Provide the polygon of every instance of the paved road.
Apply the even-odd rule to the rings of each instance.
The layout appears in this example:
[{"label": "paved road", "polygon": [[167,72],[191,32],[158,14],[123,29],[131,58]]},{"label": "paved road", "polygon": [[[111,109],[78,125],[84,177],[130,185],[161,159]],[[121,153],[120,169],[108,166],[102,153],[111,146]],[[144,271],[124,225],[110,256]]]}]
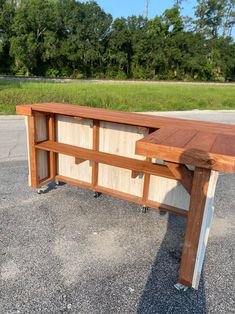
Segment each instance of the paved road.
[{"label": "paved road", "polygon": [[0,161],[9,160],[14,160],[18,159],[19,160],[28,158],[27,157],[26,133],[25,130],[25,121],[23,117],[15,116],[0,116]]},{"label": "paved road", "polygon": [[169,81],[159,80],[161,81],[147,80],[123,80],[101,79],[83,79],[61,78],[39,77],[26,77],[6,76],[0,76],[0,80],[26,81],[33,81],[56,82],[60,82],[67,83],[71,82],[88,83],[109,83],[114,84],[112,83],[127,84],[125,83],[134,84],[142,84],[173,85],[197,85],[218,86],[235,86],[235,82],[198,82],[174,81],[176,80]]},{"label": "paved road", "polygon": [[163,112],[149,113],[151,114],[160,115],[169,117],[173,117],[185,119],[201,120],[206,121],[215,122],[226,123],[230,123],[235,124],[235,110],[222,110],[218,111],[206,110],[201,111],[199,110],[194,110],[192,111],[181,111]]},{"label": "paved road", "polygon": [[[182,245],[185,220],[161,214],[151,209],[147,214],[141,214],[137,205],[105,196],[94,199],[91,192],[67,185],[61,186],[45,195],[39,195],[27,186],[27,168],[24,126],[24,121],[16,117],[2,118],[0,120],[0,272],[0,314],[23,313],[64,313],[83,314],[118,313],[122,314],[137,313],[197,313],[233,313],[235,302],[234,269],[235,225],[235,200],[233,196],[235,183],[235,175],[220,175],[215,202],[216,210],[199,291],[189,290],[185,293],[176,291],[173,287],[177,280],[180,251]],[[231,115],[218,113],[217,119],[235,120]]]}]

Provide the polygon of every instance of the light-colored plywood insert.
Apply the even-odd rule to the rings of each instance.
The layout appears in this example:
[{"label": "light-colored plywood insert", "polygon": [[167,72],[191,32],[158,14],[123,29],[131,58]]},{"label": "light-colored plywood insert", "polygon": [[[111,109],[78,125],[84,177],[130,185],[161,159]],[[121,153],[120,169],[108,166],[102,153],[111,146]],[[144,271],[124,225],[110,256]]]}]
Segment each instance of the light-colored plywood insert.
[{"label": "light-colored plywood insert", "polygon": [[49,177],[49,166],[48,161],[49,157],[49,153],[45,151],[39,150],[37,150],[37,168],[39,180],[41,180],[45,179]]},{"label": "light-colored plywood insert", "polygon": [[[56,120],[56,128],[57,130],[56,135],[56,139],[58,142],[67,144],[92,149],[93,133],[93,121],[87,119],[77,120],[72,117],[60,115],[57,115]],[[91,175],[92,169],[90,161],[85,161],[81,163],[76,164],[74,157],[58,154],[57,166],[57,170],[58,174],[64,176],[90,183],[91,181]]]},{"label": "light-colored plywood insert", "polygon": [[146,158],[135,154],[135,142],[145,137],[149,133],[148,128],[139,128],[135,126],[130,126],[116,123],[106,122],[100,121],[100,151],[114,154],[138,159],[143,160]]},{"label": "light-colored plywood insert", "polygon": [[[122,156],[143,160],[146,158],[142,156],[135,155],[135,142],[140,139],[147,135],[149,131],[148,128],[141,128],[134,126],[130,126],[116,123],[106,122],[100,121],[100,132],[99,147],[100,151]],[[141,197],[143,192],[143,174],[138,174],[135,178],[131,178],[133,174],[131,170],[100,164],[99,169],[98,184],[102,186],[126,193]]]},{"label": "light-colored plywood insert", "polygon": [[61,115],[57,115],[56,118],[56,130],[57,128],[56,136],[56,140],[61,143],[68,144],[80,147],[88,148],[92,149],[92,142],[93,134],[92,130],[93,122],[94,121],[86,119],[78,120],[74,119],[74,117],[65,116]]},{"label": "light-colored plywood insert", "polygon": [[108,166],[110,165],[99,164],[98,181],[98,185],[119,191],[137,196],[142,197],[143,189],[143,175],[140,175],[135,178],[131,178],[132,172],[131,170],[118,168],[119,167]]},{"label": "light-colored plywood insert", "polygon": [[[36,113],[35,118],[36,138],[36,142],[44,141],[48,139],[48,133],[47,118],[45,114]],[[47,152],[39,150],[37,150],[37,168],[38,176],[39,180],[42,180],[48,177],[49,177],[49,156]]]},{"label": "light-colored plywood insert", "polygon": [[76,164],[75,162],[75,158],[70,156],[67,156],[62,154],[58,154],[58,173],[59,175],[78,180],[86,182],[91,183],[91,175],[92,171],[91,162],[89,161],[84,161],[84,162],[80,164]]},{"label": "light-colored plywood insert", "polygon": [[48,135],[47,118],[45,114],[43,114],[38,113],[35,115],[36,133],[36,142],[38,142],[43,141],[48,139]]},{"label": "light-colored plywood insert", "polygon": [[177,181],[170,179],[155,176],[151,175],[150,177],[149,196],[149,200],[156,201],[156,202],[169,205],[184,209],[184,210],[188,210],[189,206],[190,197],[189,195],[181,184]]}]

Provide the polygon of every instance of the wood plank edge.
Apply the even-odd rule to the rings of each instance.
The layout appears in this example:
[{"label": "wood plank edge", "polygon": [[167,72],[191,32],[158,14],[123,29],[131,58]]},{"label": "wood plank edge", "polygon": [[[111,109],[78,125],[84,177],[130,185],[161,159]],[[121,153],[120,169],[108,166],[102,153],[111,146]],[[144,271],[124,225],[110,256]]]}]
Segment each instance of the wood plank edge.
[{"label": "wood plank edge", "polygon": [[17,115],[32,116],[32,107],[28,105],[17,105],[16,108],[16,113]]},{"label": "wood plank edge", "polygon": [[[138,141],[136,143],[135,154],[152,158],[158,158],[166,161],[184,164],[193,165],[203,168],[228,173],[233,173],[235,170],[235,157],[226,155],[222,155],[213,153],[207,153],[203,151],[197,150],[186,151],[183,149],[174,147],[170,147],[162,145],[157,144],[157,145],[150,143],[146,143]],[[186,155],[189,154],[196,156],[198,155],[197,159],[191,162],[192,157]],[[200,154],[204,154],[207,156],[207,160],[201,161],[202,157],[200,157]],[[173,155],[171,158],[171,154]]]}]

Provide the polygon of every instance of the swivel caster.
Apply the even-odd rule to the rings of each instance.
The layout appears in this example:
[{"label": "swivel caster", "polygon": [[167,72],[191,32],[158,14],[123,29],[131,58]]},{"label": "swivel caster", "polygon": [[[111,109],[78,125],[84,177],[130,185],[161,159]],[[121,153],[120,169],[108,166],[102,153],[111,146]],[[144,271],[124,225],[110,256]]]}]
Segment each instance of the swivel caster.
[{"label": "swivel caster", "polygon": [[60,181],[56,180],[55,181],[55,185],[58,186],[60,185]]},{"label": "swivel caster", "polygon": [[44,194],[45,192],[45,188],[41,188],[37,190],[37,193],[40,194]]},{"label": "swivel caster", "polygon": [[94,198],[97,198],[101,196],[103,194],[100,192],[95,191],[94,194]]},{"label": "swivel caster", "polygon": [[145,206],[142,206],[141,212],[144,213],[145,213],[150,209],[148,207],[144,205]]},{"label": "swivel caster", "polygon": [[42,187],[37,190],[37,193],[40,194],[45,194],[52,190],[56,188],[57,185],[55,181],[53,181],[47,184],[47,185]]}]

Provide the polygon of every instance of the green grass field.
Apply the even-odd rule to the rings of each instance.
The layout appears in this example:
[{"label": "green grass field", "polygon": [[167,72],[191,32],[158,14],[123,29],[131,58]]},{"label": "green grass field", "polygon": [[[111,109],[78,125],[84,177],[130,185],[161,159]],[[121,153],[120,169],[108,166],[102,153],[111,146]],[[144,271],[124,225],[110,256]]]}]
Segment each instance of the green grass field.
[{"label": "green grass field", "polygon": [[87,83],[79,82],[63,83],[33,82],[0,80],[0,114],[14,114],[16,104],[27,104],[41,102],[59,102],[83,105],[128,111],[167,111],[180,110],[203,109],[235,109],[235,86],[205,85],[167,84],[131,83],[127,82],[123,83],[97,83],[91,82]]}]

